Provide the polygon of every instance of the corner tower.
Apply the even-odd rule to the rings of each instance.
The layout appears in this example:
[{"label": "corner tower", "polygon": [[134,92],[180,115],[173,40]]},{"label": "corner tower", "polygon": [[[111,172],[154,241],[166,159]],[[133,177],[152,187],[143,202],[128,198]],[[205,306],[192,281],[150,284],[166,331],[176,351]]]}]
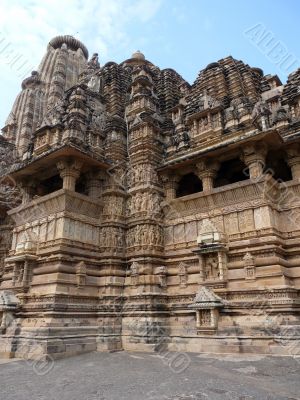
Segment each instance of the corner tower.
[{"label": "corner tower", "polygon": [[53,113],[58,102],[63,99],[65,91],[77,83],[79,75],[83,70],[88,57],[88,52],[85,46],[78,40],[72,37],[73,36],[57,36],[49,42],[46,53],[41,62],[37,70],[32,72],[31,76],[25,79],[22,83],[22,90],[17,97],[9,116],[3,129],[3,134],[8,140],[16,145],[19,156],[24,156],[29,150],[32,139],[33,132],[45,125],[50,123],[49,119]]}]

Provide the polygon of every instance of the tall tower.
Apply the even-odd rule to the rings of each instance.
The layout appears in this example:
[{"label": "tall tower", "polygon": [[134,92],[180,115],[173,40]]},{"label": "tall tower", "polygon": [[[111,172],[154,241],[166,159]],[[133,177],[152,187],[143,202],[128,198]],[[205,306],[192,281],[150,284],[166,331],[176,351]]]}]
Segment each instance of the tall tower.
[{"label": "tall tower", "polygon": [[[104,150],[109,128],[108,119],[101,81],[101,73],[97,55],[87,61],[88,54],[84,44],[69,36],[59,36],[50,41],[46,54],[37,72],[23,82],[22,91],[14,105],[10,116],[14,115],[15,125],[4,128],[4,136],[16,146],[15,164],[10,169],[10,178],[16,185],[22,196],[21,205],[7,212],[14,223],[11,247],[5,259],[1,279],[1,289],[12,291],[18,295],[19,305],[17,317],[3,331],[5,335],[0,338],[0,352],[18,356],[31,356],[34,352],[42,354],[51,353],[52,357],[97,349],[98,335],[105,336],[101,329],[104,314],[98,313],[99,302],[107,283],[107,275],[113,273],[108,262],[103,266],[102,220],[106,224],[101,196],[109,176],[106,172],[111,166],[104,158]],[[13,345],[16,332],[23,332],[17,346]]]},{"label": "tall tower", "polygon": [[103,88],[103,96],[106,102],[107,118],[105,133],[105,156],[109,161],[109,166],[103,178],[102,185],[102,200],[103,204],[102,221],[100,232],[100,263],[101,273],[103,277],[99,293],[102,298],[102,303],[107,311],[102,314],[98,324],[102,326],[97,345],[98,350],[122,350],[121,328],[122,321],[123,293],[127,266],[126,259],[126,210],[127,188],[127,127],[124,119],[125,105],[125,98],[130,78],[124,69],[115,63],[108,63],[101,69],[101,76]]},{"label": "tall tower", "polygon": [[[125,292],[131,310],[137,309],[135,317],[132,312],[124,315],[123,324],[123,340],[129,348],[131,343],[134,349],[136,343],[153,346],[164,333],[164,324],[158,310],[162,308],[160,297],[166,286],[166,271],[164,261],[163,247],[164,243],[161,206],[163,194],[157,170],[162,160],[163,150],[163,144],[159,101],[154,82],[155,77],[150,64],[140,52],[133,54],[130,64],[132,69],[132,83],[130,89],[129,101],[126,110],[126,117],[128,125],[128,168],[129,174],[127,206],[128,210],[127,227],[127,257],[130,268],[130,277],[127,276]],[[151,312],[144,312],[150,307]]]},{"label": "tall tower", "polygon": [[49,42],[46,53],[41,62],[37,70],[32,72],[31,76],[25,79],[22,83],[22,90],[16,99],[10,114],[3,130],[3,135],[16,145],[19,156],[23,157],[25,153],[29,150],[33,133],[42,126],[50,123],[49,119],[59,101],[63,98],[65,91],[75,84],[86,63],[88,56],[88,52],[85,46],[78,40],[70,36],[66,35],[56,37]]}]

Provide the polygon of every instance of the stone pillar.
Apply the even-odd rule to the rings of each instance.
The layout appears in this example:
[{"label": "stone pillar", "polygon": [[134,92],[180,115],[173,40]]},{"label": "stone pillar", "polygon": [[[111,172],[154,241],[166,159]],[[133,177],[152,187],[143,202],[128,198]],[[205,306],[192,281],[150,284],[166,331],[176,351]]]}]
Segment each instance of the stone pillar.
[{"label": "stone pillar", "polygon": [[264,143],[260,143],[257,145],[248,145],[243,148],[243,153],[241,158],[249,169],[249,179],[256,180],[262,177],[264,173],[264,168],[266,164],[266,160],[267,148]]},{"label": "stone pillar", "polygon": [[218,251],[218,258],[219,274],[220,280],[226,280],[227,278],[227,265],[226,258],[227,256],[225,251]]},{"label": "stone pillar", "polygon": [[250,280],[255,280],[256,276],[255,258],[253,256],[251,253],[247,252],[243,258],[245,274],[245,279]]},{"label": "stone pillar", "polygon": [[13,274],[12,281],[12,285],[15,286],[17,280],[17,276],[18,264],[17,262],[14,262],[13,267]]},{"label": "stone pillar", "polygon": [[198,310],[196,310],[196,328],[200,328],[201,324],[200,317],[200,311]]},{"label": "stone pillar", "polygon": [[26,204],[30,202],[32,199],[34,195],[35,183],[33,180],[25,180],[18,183],[19,188],[20,187],[22,195],[22,204]]},{"label": "stone pillar", "polygon": [[299,180],[300,178],[300,155],[299,146],[295,145],[288,147],[286,151],[288,156],[287,161],[291,169],[292,175],[293,180]]},{"label": "stone pillar", "polygon": [[81,288],[85,286],[86,284],[87,268],[85,263],[82,260],[80,263],[76,265],[76,274],[77,288],[81,289]]},{"label": "stone pillar", "polygon": [[205,278],[204,273],[204,260],[202,255],[200,253],[199,255],[199,282],[204,282]]},{"label": "stone pillar", "polygon": [[33,197],[32,194],[31,188],[27,186],[23,187],[22,188],[22,204],[25,204],[31,201],[32,197]]},{"label": "stone pillar", "polygon": [[218,326],[218,319],[219,313],[218,309],[215,308],[210,310],[211,314],[211,326],[215,328],[219,327]]},{"label": "stone pillar", "polygon": [[22,281],[22,285],[24,289],[27,289],[29,287],[30,273],[30,264],[29,260],[24,260],[23,274]]},{"label": "stone pillar", "polygon": [[248,145],[244,147],[242,153],[241,158],[249,169],[249,178],[253,180],[257,180],[263,176],[264,172],[265,163],[265,159],[267,152],[267,148],[264,143],[260,143],[257,145]]},{"label": "stone pillar", "polygon": [[172,172],[169,172],[162,175],[162,178],[164,185],[166,200],[166,201],[170,201],[176,198],[176,191],[178,187],[178,183],[180,179],[180,176]]},{"label": "stone pillar", "polygon": [[63,189],[72,190],[70,191],[75,191],[76,180],[78,179],[80,175],[80,171],[82,166],[82,162],[78,160],[73,161],[69,161],[64,160],[57,162],[57,167],[60,175],[63,180]]},{"label": "stone pillar", "polygon": [[214,188],[213,187],[215,175],[212,171],[204,171],[200,174],[198,173],[199,178],[202,180],[203,190],[204,191],[210,191]]},{"label": "stone pillar", "polygon": [[205,192],[210,191],[213,189],[214,185],[214,180],[216,176],[217,172],[219,168],[219,163],[217,162],[208,162],[204,160],[196,164],[196,172],[197,176],[201,179],[204,193]]},{"label": "stone pillar", "polygon": [[98,198],[100,193],[101,185],[100,181],[97,179],[89,179],[87,183],[88,196],[92,198],[97,199]]},{"label": "stone pillar", "polygon": [[94,199],[95,199],[99,198],[101,194],[101,190],[103,186],[103,182],[104,178],[103,173],[102,171],[91,171],[86,174],[87,179],[86,184],[86,185],[88,193],[88,196]]}]

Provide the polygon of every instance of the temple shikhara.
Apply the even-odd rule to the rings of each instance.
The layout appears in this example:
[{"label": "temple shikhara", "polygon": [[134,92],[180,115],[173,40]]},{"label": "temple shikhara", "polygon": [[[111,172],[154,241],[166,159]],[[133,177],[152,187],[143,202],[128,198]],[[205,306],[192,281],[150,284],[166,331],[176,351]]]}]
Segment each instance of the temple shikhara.
[{"label": "temple shikhara", "polygon": [[299,353],[300,317],[300,69],[290,74],[285,85],[279,79],[230,56],[210,64],[201,71],[192,86],[172,69],[161,69],[154,65],[139,51],[120,64],[113,62],[102,65],[97,53],[89,56],[86,46],[72,36],[58,36],[50,41],[39,68],[25,79],[0,136],[0,357],[33,357],[37,354],[56,358],[89,351],[135,350],[140,351],[244,352],[293,355]]}]

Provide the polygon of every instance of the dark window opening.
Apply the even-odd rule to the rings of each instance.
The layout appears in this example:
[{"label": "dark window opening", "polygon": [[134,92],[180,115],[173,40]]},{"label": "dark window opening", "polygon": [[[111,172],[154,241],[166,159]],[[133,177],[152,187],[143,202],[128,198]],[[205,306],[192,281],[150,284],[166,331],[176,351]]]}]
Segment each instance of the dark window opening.
[{"label": "dark window opening", "polygon": [[203,191],[202,183],[200,179],[193,173],[189,173],[189,174],[183,176],[179,182],[177,191],[176,192],[176,197],[180,197],[196,193]]},{"label": "dark window opening", "polygon": [[274,179],[277,180],[284,181],[288,181],[292,180],[292,175],[291,170],[284,158],[284,156],[282,152],[278,151],[277,152],[273,151],[274,152],[269,152],[266,158],[266,161],[265,172],[271,173]]},{"label": "dark window opening", "polygon": [[80,177],[76,182],[75,188],[75,192],[82,194],[87,195],[86,180],[82,177]]},{"label": "dark window opening", "polygon": [[43,181],[38,184],[36,188],[36,192],[37,196],[43,196],[51,193],[61,189],[63,185],[62,178],[58,175],[56,175]]},{"label": "dark window opening", "polygon": [[221,164],[215,180],[214,186],[215,188],[242,181],[249,179],[249,171],[245,164],[240,160],[240,159],[236,158],[231,160],[225,161]]}]

